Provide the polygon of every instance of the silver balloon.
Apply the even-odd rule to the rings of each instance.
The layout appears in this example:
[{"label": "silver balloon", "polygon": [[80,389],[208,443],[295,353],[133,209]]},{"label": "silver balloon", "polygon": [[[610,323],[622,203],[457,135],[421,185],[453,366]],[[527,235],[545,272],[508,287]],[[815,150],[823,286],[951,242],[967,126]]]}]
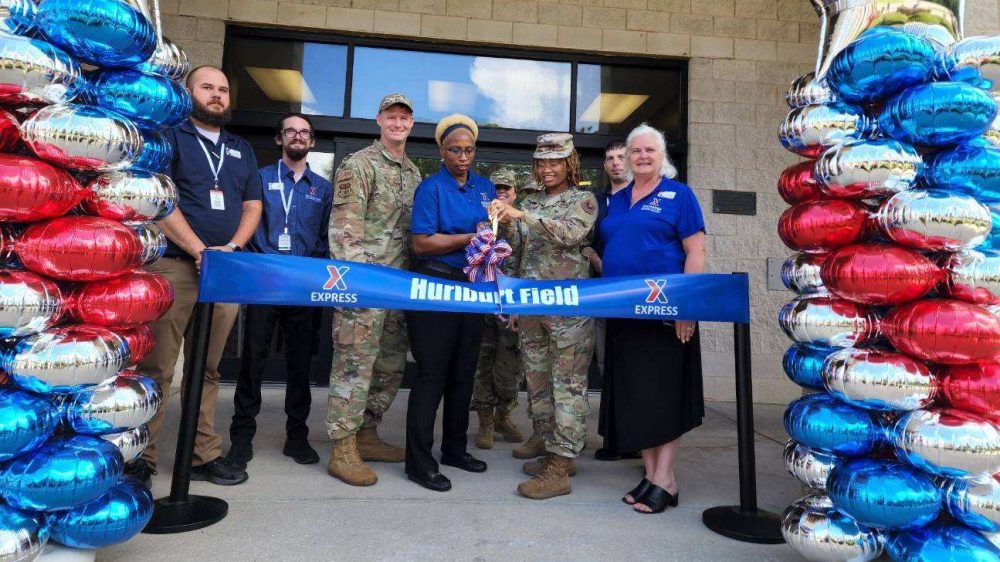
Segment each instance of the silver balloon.
[{"label": "silver balloon", "polygon": [[40,109],[21,124],[22,140],[40,158],[56,165],[78,171],[109,172],[127,168],[141,152],[144,142],[141,132],[134,123],[110,111],[95,107],[72,104],[59,104]]},{"label": "silver balloon", "polygon": [[129,352],[126,342],[119,336],[104,328],[79,325],[52,329],[9,343],[0,353],[0,369],[7,373],[16,385],[27,390],[40,393],[58,393],[77,392],[100,384],[112,378],[128,364]]},{"label": "silver balloon", "polygon": [[89,192],[84,201],[84,205],[88,212],[113,220],[150,221],[163,219],[173,211],[179,201],[179,194],[173,181],[167,175],[138,171],[126,171],[103,174],[94,179],[88,186]]},{"label": "silver balloon", "polygon": [[126,224],[132,228],[138,237],[143,246],[142,257],[143,265],[148,265],[160,259],[165,253],[167,246],[167,238],[160,228],[153,222],[131,222]]},{"label": "silver balloon", "polygon": [[816,451],[797,443],[793,440],[788,440],[784,450],[784,460],[787,470],[805,486],[819,490],[825,490],[827,477],[839,459],[836,455]]},{"label": "silver balloon", "polygon": [[795,108],[815,104],[824,104],[833,102],[837,100],[836,96],[825,81],[815,81],[813,72],[810,72],[794,80],[786,94],[786,101],[790,108]]},{"label": "silver balloon", "polygon": [[848,140],[869,138],[875,134],[875,122],[859,106],[838,102],[827,104],[815,104],[792,109],[779,128],[779,140],[786,149],[806,157],[815,158],[828,148]]},{"label": "silver balloon", "polygon": [[0,338],[19,337],[37,333],[53,326],[61,319],[65,311],[65,302],[59,286],[51,280],[31,272],[0,269]]},{"label": "silver balloon", "polygon": [[882,410],[913,410],[928,406],[934,402],[938,389],[937,383],[930,370],[924,363],[903,354],[869,349],[843,349],[832,354],[824,361],[823,372],[824,387],[834,396],[854,405],[869,409]]},{"label": "silver balloon", "polygon": [[990,251],[965,250],[951,255],[944,262],[943,266],[947,272],[945,287],[948,295],[958,299],[981,304],[1000,304],[1000,254]]},{"label": "silver balloon", "polygon": [[835,508],[827,496],[818,494],[805,497],[793,503],[783,514],[781,528],[782,534],[789,546],[805,559],[819,562],[836,561],[869,561],[879,557],[883,551],[883,538],[880,532],[863,526],[841,511]]},{"label": "silver balloon", "polygon": [[[992,146],[996,147],[1000,147],[1000,110],[994,119],[987,131],[983,133],[983,139]],[[993,97],[1000,107],[1000,94],[992,93]]]},{"label": "silver balloon", "polygon": [[950,46],[941,58],[939,70],[939,75],[947,80],[963,81],[995,90],[1000,86],[1000,43],[1000,37],[994,36],[978,36],[965,38]]},{"label": "silver balloon", "polygon": [[67,54],[55,46],[40,40],[0,32],[0,103],[13,106],[29,106],[44,105],[71,101],[85,89],[85,79],[77,62]]},{"label": "silver balloon", "polygon": [[817,56],[815,75],[824,79],[834,57],[854,41],[865,31],[878,25],[895,25],[910,33],[927,38],[943,46],[951,45],[960,37],[963,0],[870,0],[862,2],[842,2],[835,0],[813,0],[814,6],[821,17],[820,43]]},{"label": "silver balloon", "polygon": [[970,527],[983,532],[1000,532],[1000,484],[994,476],[978,481],[973,480],[967,481],[959,480],[949,482],[945,490],[945,504],[948,511],[953,517]]},{"label": "silver balloon", "polygon": [[981,417],[957,410],[916,410],[903,415],[892,430],[892,437],[898,457],[928,473],[951,478],[975,478],[984,477],[1000,472],[1000,428],[993,422]]},{"label": "silver balloon", "polygon": [[110,442],[119,448],[126,463],[136,459],[142,454],[149,442],[150,436],[147,425],[144,425],[119,433],[104,435],[101,437]]},{"label": "silver balloon", "polygon": [[139,70],[163,76],[173,80],[180,80],[184,78],[190,69],[191,65],[186,52],[165,36],[149,60],[137,66]]},{"label": "silver balloon", "polygon": [[913,189],[896,194],[883,203],[875,218],[884,234],[899,244],[926,251],[956,251],[974,247],[981,243],[991,231],[992,225],[989,209],[969,196],[945,190],[931,190]]},{"label": "silver balloon", "polygon": [[879,334],[879,318],[876,312],[871,308],[842,299],[826,296],[804,296],[795,299],[786,304],[779,313],[779,324],[788,337],[799,343],[815,343],[837,347],[851,347],[863,345],[876,339]]},{"label": "silver balloon", "polygon": [[162,404],[163,396],[159,385],[151,378],[130,372],[126,372],[98,387],[80,392],[67,399],[63,406],[65,413],[65,421],[76,433],[98,435],[117,433],[143,425],[150,421]]},{"label": "silver balloon", "polygon": [[823,153],[815,164],[815,175],[823,192],[833,197],[866,198],[890,195],[912,188],[924,167],[924,162],[915,148],[900,141],[889,139],[850,141],[834,147]]},{"label": "silver balloon", "polygon": [[29,562],[36,559],[42,552],[50,536],[50,528],[43,514],[34,512],[20,510],[7,505],[0,505],[0,562]]},{"label": "silver balloon", "polygon": [[828,292],[820,276],[820,270],[826,254],[815,254],[797,253],[787,259],[782,266],[781,275],[782,281],[785,286],[799,294],[824,294]]}]

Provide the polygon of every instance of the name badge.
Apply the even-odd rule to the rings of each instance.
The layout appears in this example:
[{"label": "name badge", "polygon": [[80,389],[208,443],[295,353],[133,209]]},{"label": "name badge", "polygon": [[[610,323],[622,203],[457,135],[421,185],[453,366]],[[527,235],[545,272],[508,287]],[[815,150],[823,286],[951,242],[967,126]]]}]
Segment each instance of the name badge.
[{"label": "name badge", "polygon": [[235,149],[227,148],[226,151],[228,155],[232,157],[237,159],[241,159],[241,153],[240,151]]},{"label": "name badge", "polygon": [[225,205],[223,192],[218,189],[210,189],[210,202],[212,210],[223,211],[225,210]]},{"label": "name badge", "polygon": [[274,191],[282,191],[283,189],[283,184],[280,182],[270,182],[268,185],[268,189]]},{"label": "name badge", "polygon": [[278,238],[278,251],[291,251],[291,239],[290,235],[286,233],[281,233]]},{"label": "name badge", "polygon": [[658,196],[662,198],[669,199],[671,200],[675,198],[676,194],[676,192],[668,192],[664,191],[659,193]]}]

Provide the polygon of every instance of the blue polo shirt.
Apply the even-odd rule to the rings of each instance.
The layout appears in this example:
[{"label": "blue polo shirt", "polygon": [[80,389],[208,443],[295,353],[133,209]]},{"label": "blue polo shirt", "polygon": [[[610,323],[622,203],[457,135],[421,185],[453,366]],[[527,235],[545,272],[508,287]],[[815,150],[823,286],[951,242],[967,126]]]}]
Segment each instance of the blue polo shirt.
[{"label": "blue polo shirt", "polygon": [[[298,182],[294,182],[294,175],[291,169],[280,162],[281,178],[278,177],[279,163],[259,169],[260,178],[263,188],[263,211],[261,221],[252,239],[255,251],[266,253],[328,258],[329,254],[327,233],[332,206],[333,187],[331,183],[311,170],[308,166]],[[279,251],[279,237],[287,228],[291,244],[289,251]],[[286,218],[283,198],[289,202],[289,212]]]},{"label": "blue polo shirt", "polygon": [[[221,246],[230,242],[238,227],[242,213],[242,202],[261,199],[261,183],[254,151],[246,140],[223,129],[216,144],[199,134],[190,120],[186,120],[177,127],[167,130],[165,135],[173,150],[173,156],[168,174],[174,182],[179,192],[179,208],[194,232],[207,246]],[[223,150],[225,154],[218,180],[220,189],[223,193],[224,210],[212,210],[210,192],[215,181],[212,168],[217,167]],[[193,258],[169,240],[165,255],[174,257]],[[211,167],[202,146],[208,149]]]},{"label": "blue polo shirt", "polygon": [[[496,197],[495,187],[489,179],[469,172],[466,184],[462,187],[443,164],[438,172],[422,181],[418,186],[415,193],[412,212],[411,233],[416,235],[449,234],[466,234],[476,232],[476,224],[488,220],[487,207]],[[463,267],[467,265],[464,247],[447,254],[435,256],[421,256],[422,259],[436,260],[454,267]]]},{"label": "blue polo shirt", "polygon": [[607,215],[601,224],[600,234],[603,246],[603,276],[608,277],[662,273],[683,273],[685,256],[681,240],[705,229],[701,208],[692,190],[686,185],[664,177],[655,189],[646,197],[630,207],[634,181],[610,198]]}]

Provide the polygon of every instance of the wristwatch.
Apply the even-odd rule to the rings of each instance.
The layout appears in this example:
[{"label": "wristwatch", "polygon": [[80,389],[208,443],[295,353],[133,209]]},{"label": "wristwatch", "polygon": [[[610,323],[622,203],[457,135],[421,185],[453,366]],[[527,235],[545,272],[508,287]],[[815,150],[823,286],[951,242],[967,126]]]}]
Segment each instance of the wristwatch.
[{"label": "wristwatch", "polygon": [[232,241],[228,243],[225,245],[229,247],[234,251],[240,251],[241,247],[233,242]]}]

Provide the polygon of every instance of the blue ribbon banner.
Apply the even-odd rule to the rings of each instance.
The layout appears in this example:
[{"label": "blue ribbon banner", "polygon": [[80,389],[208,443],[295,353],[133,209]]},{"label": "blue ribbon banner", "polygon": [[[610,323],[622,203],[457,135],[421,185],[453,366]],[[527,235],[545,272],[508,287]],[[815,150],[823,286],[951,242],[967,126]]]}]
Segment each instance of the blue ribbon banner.
[{"label": "blue ribbon banner", "polygon": [[563,316],[580,316],[749,323],[748,278],[742,274],[679,274],[567,280],[531,280],[500,276],[497,283],[464,283],[417,274],[389,267],[323,259],[266,254],[207,251],[202,256],[199,300],[203,302],[411,310]]}]

